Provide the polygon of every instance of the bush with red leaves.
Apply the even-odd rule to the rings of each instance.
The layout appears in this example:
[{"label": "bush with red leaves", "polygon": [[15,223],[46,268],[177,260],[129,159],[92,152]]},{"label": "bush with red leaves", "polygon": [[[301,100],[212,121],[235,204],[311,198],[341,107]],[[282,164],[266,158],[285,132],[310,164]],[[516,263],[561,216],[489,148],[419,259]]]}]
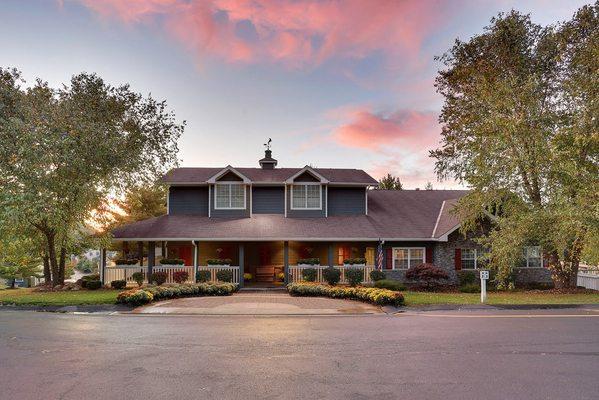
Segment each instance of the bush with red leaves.
[{"label": "bush with red leaves", "polygon": [[187,271],[180,270],[178,271],[174,271],[172,275],[173,276],[173,280],[177,283],[183,283],[187,281],[189,277],[189,275]]},{"label": "bush with red leaves", "polygon": [[424,290],[438,290],[448,286],[449,275],[446,271],[429,263],[423,263],[407,270],[405,277],[414,282],[414,288]]}]

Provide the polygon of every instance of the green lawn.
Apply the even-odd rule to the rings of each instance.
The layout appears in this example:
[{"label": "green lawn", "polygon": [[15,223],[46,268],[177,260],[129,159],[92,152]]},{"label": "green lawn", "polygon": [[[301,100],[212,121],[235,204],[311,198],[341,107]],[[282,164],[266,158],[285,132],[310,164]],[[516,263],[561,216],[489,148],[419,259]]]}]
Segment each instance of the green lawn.
[{"label": "green lawn", "polygon": [[120,291],[118,290],[101,290],[89,291],[85,290],[77,291],[51,292],[34,292],[30,289],[23,288],[21,289],[6,289],[0,291],[0,304],[31,305],[54,305],[58,306],[71,305],[111,304],[115,303],[117,295]]},{"label": "green lawn", "polygon": [[[522,304],[599,304],[599,292],[592,293],[564,294],[532,292],[521,292],[488,292],[487,304],[507,305]],[[442,304],[480,304],[480,294],[476,293],[434,293],[406,291],[403,292],[407,306]]]}]

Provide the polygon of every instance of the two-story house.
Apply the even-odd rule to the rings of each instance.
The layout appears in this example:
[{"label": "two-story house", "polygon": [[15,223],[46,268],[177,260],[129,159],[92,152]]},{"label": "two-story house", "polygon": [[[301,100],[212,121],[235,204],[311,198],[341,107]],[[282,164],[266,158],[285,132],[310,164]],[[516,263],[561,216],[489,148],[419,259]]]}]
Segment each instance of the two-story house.
[{"label": "two-story house", "polygon": [[[243,273],[251,273],[253,282],[271,283],[283,275],[288,281],[299,259],[318,258],[321,266],[340,266],[349,258],[364,257],[368,266],[380,265],[390,277],[401,279],[408,268],[426,262],[446,269],[455,277],[455,270],[479,267],[477,261],[483,253],[479,245],[459,234],[459,222],[451,212],[453,204],[468,191],[456,190],[404,190],[398,191],[376,190],[378,182],[364,171],[355,169],[301,168],[280,168],[268,149],[256,168],[175,168],[162,178],[169,188],[166,215],[126,225],[113,231],[113,240],[123,242],[123,249],[137,257],[146,256],[148,269],[156,267],[156,248],[164,255],[184,259],[186,266],[197,268],[206,265],[208,259],[227,258],[236,270],[236,280],[244,284]],[[547,277],[538,252],[531,251],[526,263],[531,278]],[[377,251],[380,243],[383,251]]]}]

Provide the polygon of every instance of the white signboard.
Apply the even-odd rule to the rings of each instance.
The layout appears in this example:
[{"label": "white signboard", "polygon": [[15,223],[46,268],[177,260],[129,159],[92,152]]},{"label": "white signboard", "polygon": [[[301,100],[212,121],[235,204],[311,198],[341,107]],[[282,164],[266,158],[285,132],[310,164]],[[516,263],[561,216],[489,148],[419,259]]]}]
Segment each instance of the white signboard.
[{"label": "white signboard", "polygon": [[483,280],[488,280],[489,278],[489,271],[487,270],[481,270],[480,273],[480,279]]},{"label": "white signboard", "polygon": [[482,270],[480,271],[481,289],[481,303],[485,303],[487,298],[486,287],[486,282],[489,278],[489,271],[487,270]]}]

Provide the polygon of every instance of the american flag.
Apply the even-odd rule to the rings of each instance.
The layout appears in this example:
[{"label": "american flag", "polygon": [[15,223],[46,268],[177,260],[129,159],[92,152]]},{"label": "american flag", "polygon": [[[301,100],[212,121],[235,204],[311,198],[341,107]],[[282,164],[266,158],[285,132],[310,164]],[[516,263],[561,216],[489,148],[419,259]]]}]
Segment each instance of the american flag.
[{"label": "american flag", "polygon": [[377,250],[377,256],[376,265],[378,270],[382,270],[383,268],[383,245],[382,241],[379,240],[379,242]]}]

